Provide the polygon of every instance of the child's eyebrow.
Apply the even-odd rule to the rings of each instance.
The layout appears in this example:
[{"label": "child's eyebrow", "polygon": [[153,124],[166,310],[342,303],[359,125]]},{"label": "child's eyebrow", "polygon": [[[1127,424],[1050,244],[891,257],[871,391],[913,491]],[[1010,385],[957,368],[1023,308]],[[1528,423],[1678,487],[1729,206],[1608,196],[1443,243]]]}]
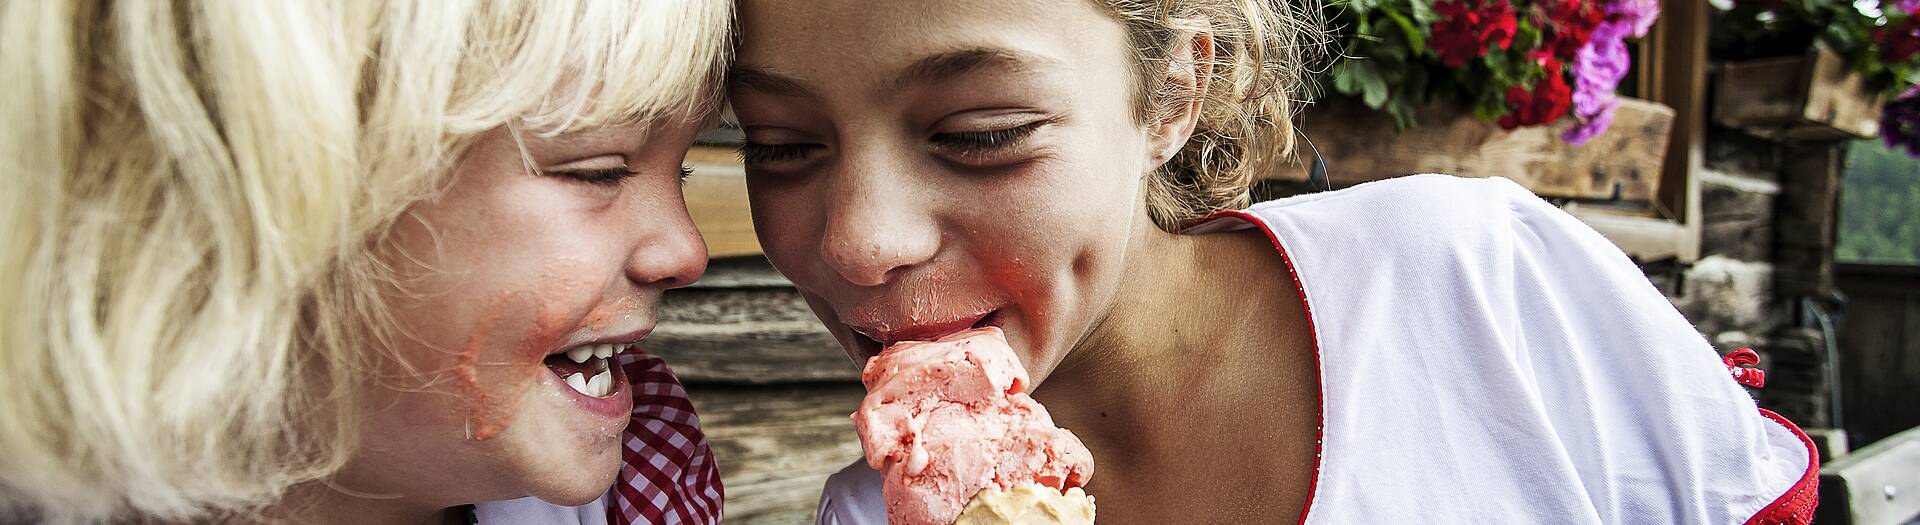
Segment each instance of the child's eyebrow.
[{"label": "child's eyebrow", "polygon": [[896,89],[903,89],[914,83],[936,83],[989,67],[999,67],[1014,71],[1025,71],[1058,63],[1053,59],[1017,50],[997,47],[974,47],[932,54],[919,60],[902,70],[894,82]]},{"label": "child's eyebrow", "polygon": [[729,70],[727,82],[730,87],[744,88],[779,96],[819,99],[821,98],[816,91],[801,81],[763,68],[737,65]]}]

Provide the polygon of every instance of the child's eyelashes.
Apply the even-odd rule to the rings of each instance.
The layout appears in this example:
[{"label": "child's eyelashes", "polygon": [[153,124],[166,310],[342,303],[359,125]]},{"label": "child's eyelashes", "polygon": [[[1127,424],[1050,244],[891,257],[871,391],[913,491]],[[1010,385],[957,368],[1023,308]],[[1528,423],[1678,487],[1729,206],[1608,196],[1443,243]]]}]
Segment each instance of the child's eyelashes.
[{"label": "child's eyelashes", "polygon": [[817,150],[823,149],[823,146],[815,144],[767,144],[755,143],[750,140],[742,143],[739,147],[739,153],[745,163],[755,165],[800,160],[804,159]]},{"label": "child's eyelashes", "polygon": [[991,153],[1019,144],[1051,121],[1039,120],[1013,127],[983,131],[935,133],[929,140],[936,148],[965,157]]},{"label": "child's eyelashes", "polygon": [[[592,169],[558,170],[550,171],[549,174],[584,183],[603,186],[616,186],[627,179],[641,174],[628,166],[622,166]],[[678,173],[680,182],[684,182],[693,175],[693,169],[688,166],[681,166]]]},{"label": "child's eyelashes", "polygon": [[[962,163],[971,164],[994,164],[1012,156],[1033,134],[1056,120],[1047,118],[1031,121],[1010,127],[973,131],[936,132],[927,137],[927,144],[933,152]],[[789,165],[810,160],[826,151],[828,146],[814,143],[760,143],[749,139],[739,144],[739,153],[743,161],[750,166]]]},{"label": "child's eyelashes", "polygon": [[550,174],[578,181],[598,185],[609,186],[618,185],[621,181],[639,174],[625,165],[613,167],[594,169],[570,170],[554,171]]}]

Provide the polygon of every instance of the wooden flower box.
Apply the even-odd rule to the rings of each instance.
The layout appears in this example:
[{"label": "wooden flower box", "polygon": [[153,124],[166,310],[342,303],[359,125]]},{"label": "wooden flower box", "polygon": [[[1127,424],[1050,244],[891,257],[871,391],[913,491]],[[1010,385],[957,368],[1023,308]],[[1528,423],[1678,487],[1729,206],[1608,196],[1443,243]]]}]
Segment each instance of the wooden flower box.
[{"label": "wooden flower box", "polygon": [[[1328,178],[1335,187],[1416,173],[1443,173],[1468,177],[1507,177],[1543,196],[1592,200],[1648,203],[1658,195],[1663,163],[1675,114],[1668,106],[1625,97],[1609,130],[1581,145],[1567,144],[1560,136],[1574,124],[1569,118],[1550,125],[1503,130],[1496,123],[1480,120],[1458,106],[1434,103],[1416,113],[1417,127],[1397,132],[1391,117],[1351,99],[1332,99],[1306,109],[1300,128],[1327,162]],[[1306,170],[1284,170],[1270,177],[1283,180],[1306,180]],[[1303,142],[1300,149],[1305,156],[1313,153]]]},{"label": "wooden flower box", "polygon": [[1879,120],[1885,96],[1869,88],[1863,76],[1850,70],[1844,57],[1824,48],[1815,47],[1805,55],[1734,62],[1723,65],[1713,96],[1713,119],[1717,124],[1744,130],[1759,136],[1780,140],[1841,140],[1876,137],[1879,132]]}]

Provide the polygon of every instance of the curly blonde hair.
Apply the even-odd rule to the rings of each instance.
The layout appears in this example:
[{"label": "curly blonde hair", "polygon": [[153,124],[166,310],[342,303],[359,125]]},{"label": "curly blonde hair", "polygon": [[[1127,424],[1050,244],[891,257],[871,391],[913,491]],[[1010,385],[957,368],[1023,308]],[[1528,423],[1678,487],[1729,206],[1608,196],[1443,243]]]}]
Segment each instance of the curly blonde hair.
[{"label": "curly blonde hair", "polygon": [[[1150,213],[1157,226],[1170,231],[1215,211],[1248,206],[1250,185],[1259,174],[1273,170],[1291,154],[1294,141],[1292,117],[1304,89],[1309,67],[1324,51],[1328,42],[1318,1],[1314,0],[1100,0],[1099,4],[1124,25],[1135,54],[1137,120],[1144,123],[1158,122],[1191,102],[1200,102],[1196,127],[1186,145],[1149,178],[1144,192]],[[1204,94],[1168,81],[1169,67],[1186,40],[1203,33],[1211,37],[1214,55]]]},{"label": "curly blonde hair", "polygon": [[732,18],[730,2],[666,0],[166,1],[53,0],[0,3],[0,143],[0,353],[0,521],[86,522],[131,519],[185,521],[239,512],[272,501],[294,484],[321,479],[338,469],[353,447],[360,376],[390,336],[381,300],[392,274],[376,256],[393,221],[447,180],[451,162],[481,133],[504,126],[544,134],[708,112],[716,102]]}]

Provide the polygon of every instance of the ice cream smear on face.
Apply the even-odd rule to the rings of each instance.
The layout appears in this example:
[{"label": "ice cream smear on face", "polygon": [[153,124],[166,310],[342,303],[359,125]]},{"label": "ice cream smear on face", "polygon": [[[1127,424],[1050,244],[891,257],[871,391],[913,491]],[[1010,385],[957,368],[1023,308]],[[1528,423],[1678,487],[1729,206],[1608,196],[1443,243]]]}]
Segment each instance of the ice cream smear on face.
[{"label": "ice cream smear on face", "polygon": [[903,342],[890,346],[868,362],[861,376],[868,392],[853,419],[869,465],[881,472],[889,522],[898,525],[949,525],[967,513],[968,523],[1092,523],[1093,499],[1081,490],[1093,472],[1092,456],[1072,432],[1056,427],[1045,409],[1025,392],[1029,377],[998,328],[985,327],[958,332],[930,342]]}]

